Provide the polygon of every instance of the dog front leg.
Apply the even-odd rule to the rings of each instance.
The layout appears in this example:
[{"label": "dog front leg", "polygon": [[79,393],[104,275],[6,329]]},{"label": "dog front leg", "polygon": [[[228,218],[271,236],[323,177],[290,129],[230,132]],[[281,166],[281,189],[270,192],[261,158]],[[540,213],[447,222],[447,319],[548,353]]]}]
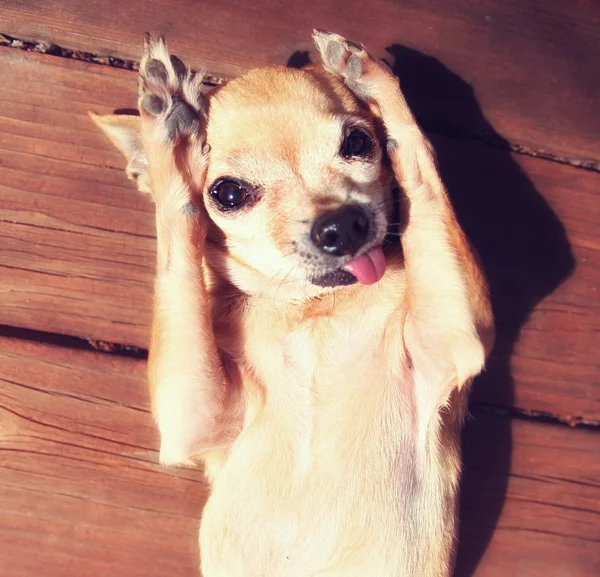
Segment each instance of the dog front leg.
[{"label": "dog front leg", "polygon": [[457,221],[437,169],[433,150],[414,118],[402,93],[397,79],[388,67],[369,56],[365,49],[347,41],[338,35],[322,31],[315,31],[314,37],[326,69],[342,77],[349,88],[369,105],[374,115],[380,118],[388,137],[387,148],[395,177],[405,196],[407,221],[401,237],[408,287],[407,302],[409,311],[405,326],[404,342],[415,368],[426,373],[429,381],[444,381],[444,389],[435,403],[443,402],[454,388],[460,388],[480,372],[493,341],[493,322],[486,283],[472,250]]},{"label": "dog front leg", "polygon": [[161,436],[160,460],[164,464],[181,463],[226,444],[234,426],[231,418],[234,400],[221,364],[214,337],[210,307],[202,266],[205,244],[207,217],[200,197],[207,165],[202,96],[199,91],[201,79],[189,71],[178,58],[169,55],[163,41],[148,38],[140,68],[140,92],[139,105],[143,146],[147,160],[151,191],[156,203],[157,263],[152,331],[149,359],[149,378],[153,410]]}]

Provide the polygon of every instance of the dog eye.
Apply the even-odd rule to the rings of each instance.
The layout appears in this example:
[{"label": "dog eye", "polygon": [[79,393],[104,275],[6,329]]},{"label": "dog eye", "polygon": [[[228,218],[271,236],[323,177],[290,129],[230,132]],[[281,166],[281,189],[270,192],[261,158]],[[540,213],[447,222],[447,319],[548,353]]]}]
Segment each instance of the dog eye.
[{"label": "dog eye", "polygon": [[210,191],[210,195],[225,209],[231,209],[238,208],[250,199],[250,188],[247,184],[231,179],[221,179],[214,184]]},{"label": "dog eye", "polygon": [[370,155],[373,150],[373,142],[371,136],[364,130],[359,128],[355,128],[346,135],[342,144],[341,153],[346,158],[366,157]]}]

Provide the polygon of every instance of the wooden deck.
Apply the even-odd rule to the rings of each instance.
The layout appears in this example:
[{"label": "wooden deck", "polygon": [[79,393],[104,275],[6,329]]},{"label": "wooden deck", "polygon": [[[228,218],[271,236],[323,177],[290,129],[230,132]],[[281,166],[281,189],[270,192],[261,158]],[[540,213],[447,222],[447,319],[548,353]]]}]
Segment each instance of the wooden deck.
[{"label": "wooden deck", "polygon": [[249,68],[270,63],[302,62],[311,57],[310,32],[313,26],[335,30],[363,43],[394,66],[419,120],[430,134],[461,222],[481,254],[491,282],[500,338],[486,373],[477,381],[472,400],[472,417],[464,434],[465,456],[458,577],[588,577],[600,575],[600,260],[600,7],[592,0],[481,0],[371,0],[309,0],[305,2],[210,0],[146,1],[0,0],[0,201],[0,577],[192,576],[197,574],[196,531],[207,489],[198,471],[157,466],[157,436],[149,416],[144,377],[155,247],[152,208],[125,177],[121,157],[91,124],[86,111],[105,112],[135,105],[136,75],[130,63],[139,59],[143,31],[165,32],[173,51],[195,66],[207,67],[211,80],[218,83]]}]

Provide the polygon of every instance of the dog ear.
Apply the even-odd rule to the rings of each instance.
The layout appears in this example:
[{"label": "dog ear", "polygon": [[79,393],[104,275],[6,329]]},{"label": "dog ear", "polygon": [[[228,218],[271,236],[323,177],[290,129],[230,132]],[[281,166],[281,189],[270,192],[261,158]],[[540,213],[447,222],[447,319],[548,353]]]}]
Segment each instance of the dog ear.
[{"label": "dog ear", "polygon": [[90,118],[108,137],[113,144],[121,151],[127,160],[126,173],[128,178],[136,182],[138,190],[143,193],[152,194],[150,184],[147,159],[143,149],[141,136],[140,117],[131,115],[98,115],[89,111]]}]

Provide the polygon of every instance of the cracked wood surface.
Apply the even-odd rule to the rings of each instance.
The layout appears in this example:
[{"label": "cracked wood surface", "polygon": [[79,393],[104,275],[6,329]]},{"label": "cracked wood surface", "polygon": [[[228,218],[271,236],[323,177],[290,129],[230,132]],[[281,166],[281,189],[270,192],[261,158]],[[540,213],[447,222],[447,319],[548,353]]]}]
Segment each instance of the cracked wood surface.
[{"label": "cracked wood surface", "polygon": [[[599,109],[600,9],[597,2],[560,0],[453,1],[439,0],[376,0],[366,3],[359,0],[331,0],[294,3],[266,0],[256,3],[222,0],[165,2],[157,0],[130,0],[115,10],[111,0],[80,2],[76,0],[1,0],[0,31],[27,40],[52,41],[63,47],[138,60],[145,31],[165,33],[174,51],[191,63],[217,76],[233,77],[252,67],[286,63],[293,54],[302,62],[304,52],[312,51],[310,34],[313,27],[333,30],[367,46],[376,55],[396,64],[408,97],[424,125],[439,132],[498,139],[492,125],[507,141],[538,151],[600,167],[600,118]],[[456,106],[459,100],[474,90],[486,118],[467,107]]]},{"label": "cracked wood surface", "polygon": [[[86,116],[89,109],[105,114],[117,107],[132,107],[135,102],[136,76],[133,72],[4,48],[0,50],[0,76],[3,86],[0,119],[0,324],[142,347],[147,347],[155,253],[152,206],[124,176],[122,158]],[[498,344],[486,373],[475,388],[475,401],[600,423],[599,366],[595,336],[600,328],[599,302],[597,296],[599,234],[599,173],[511,153],[478,143],[436,136],[440,167],[466,231],[481,254],[490,279],[499,335]]]},{"label": "cracked wood surface", "polygon": [[194,575],[197,571],[197,524],[207,492],[200,471],[162,468],[157,463],[157,435],[148,410],[144,362],[100,353],[93,353],[0,337],[0,573],[3,577],[90,576],[124,576]]},{"label": "cracked wood surface", "polygon": [[[197,525],[208,491],[198,470],[162,467],[157,466],[157,436],[148,410],[144,361],[0,336],[0,574],[4,577],[86,577],[187,576],[197,574]],[[466,428],[461,545],[457,576],[589,577],[600,571],[600,433],[477,413]]]}]

